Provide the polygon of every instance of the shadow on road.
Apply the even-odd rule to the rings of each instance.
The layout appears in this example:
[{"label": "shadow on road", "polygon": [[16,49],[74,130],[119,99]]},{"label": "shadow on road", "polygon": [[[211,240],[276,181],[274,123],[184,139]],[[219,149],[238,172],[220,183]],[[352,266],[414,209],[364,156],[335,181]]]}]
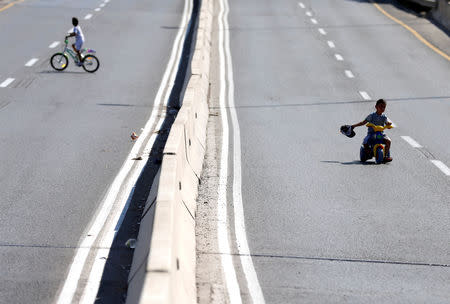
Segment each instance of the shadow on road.
[{"label": "shadow on road", "polygon": [[[349,101],[329,101],[306,103],[292,103],[280,104],[258,105],[249,105],[235,106],[234,109],[259,108],[271,108],[294,107],[317,106],[347,105],[348,104],[362,104],[366,103],[371,104],[376,100],[351,100]],[[395,98],[390,98],[385,96],[384,98],[389,101],[389,103],[405,102],[420,101],[426,102],[433,101],[441,101],[445,99],[450,99],[450,96],[435,96],[417,97]],[[221,109],[219,107],[210,107],[210,109],[215,110]],[[230,106],[225,108],[231,108]]]},{"label": "shadow on road", "polygon": [[40,74],[91,74],[84,71],[64,71],[48,70],[44,70],[46,71],[37,72]]},{"label": "shadow on road", "polygon": [[324,160],[326,161],[321,161],[319,162],[326,163],[338,164],[345,165],[358,165],[362,166],[373,165],[378,165],[374,162],[364,162],[364,163],[358,160],[353,161],[349,162],[344,162],[329,160]]}]

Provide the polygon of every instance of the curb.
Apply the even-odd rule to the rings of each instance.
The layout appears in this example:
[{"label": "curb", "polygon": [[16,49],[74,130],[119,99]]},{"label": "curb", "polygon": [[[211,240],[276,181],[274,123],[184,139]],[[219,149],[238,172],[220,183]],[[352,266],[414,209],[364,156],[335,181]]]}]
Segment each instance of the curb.
[{"label": "curb", "polygon": [[197,299],[196,280],[195,219],[198,188],[205,152],[206,136],[206,127],[209,113],[207,101],[209,88],[209,59],[211,47],[211,37],[213,14],[213,0],[202,0],[194,52],[191,64],[191,75],[182,102],[182,106],[171,128],[163,153],[161,169],[154,181],[143,214],[129,278],[127,303],[165,304],[170,303],[196,303]]},{"label": "curb", "polygon": [[446,0],[437,0],[437,5],[433,8],[432,12],[433,18],[437,21],[449,31],[450,31],[450,2]]}]

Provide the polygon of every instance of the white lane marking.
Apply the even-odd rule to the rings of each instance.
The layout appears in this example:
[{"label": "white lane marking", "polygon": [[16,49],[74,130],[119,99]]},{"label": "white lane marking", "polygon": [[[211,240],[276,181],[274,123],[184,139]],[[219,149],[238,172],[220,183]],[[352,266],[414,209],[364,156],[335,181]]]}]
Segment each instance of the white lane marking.
[{"label": "white lane marking", "polygon": [[364,100],[371,100],[371,98],[369,94],[367,92],[363,91],[359,91],[359,93],[362,97]]},{"label": "white lane marking", "polygon": [[305,13],[308,17],[311,17],[312,16],[312,12],[308,11]]},{"label": "white lane marking", "polygon": [[433,164],[441,170],[445,175],[450,176],[450,168],[447,166],[442,162],[438,160],[430,160]]},{"label": "white lane marking", "polygon": [[106,5],[103,3],[98,6],[103,7]]},{"label": "white lane marking", "polygon": [[423,146],[421,145],[409,136],[401,136],[401,138],[405,140],[408,143],[414,148],[420,148]]},{"label": "white lane marking", "polygon": [[325,30],[323,28],[319,28],[318,30],[320,34],[325,35],[327,34]]},{"label": "white lane marking", "polygon": [[335,48],[335,45],[333,41],[327,41],[328,46],[331,48]]},{"label": "white lane marking", "polygon": [[345,70],[345,75],[349,78],[354,78],[354,77],[353,73],[349,70]]},{"label": "white lane marking", "polygon": [[58,41],[57,41],[53,42],[53,43],[49,45],[49,48],[54,48],[59,45],[60,42]]},{"label": "white lane marking", "polygon": [[2,88],[5,88],[15,80],[14,78],[8,78],[0,84],[1,89]]},{"label": "white lane marking", "polygon": [[97,9],[93,10],[97,12],[101,10],[101,8],[96,8]]},{"label": "white lane marking", "polygon": [[228,160],[229,138],[229,130],[227,113],[226,92],[226,73],[225,69],[224,40],[225,19],[224,15],[225,11],[224,0],[220,0],[220,10],[218,19],[219,35],[218,43],[220,63],[220,107],[222,127],[222,135],[221,158],[220,173],[218,190],[217,229],[218,245],[221,256],[221,263],[224,274],[227,291],[230,303],[235,304],[241,304],[242,300],[235,270],[231,254],[231,249],[228,237],[227,194],[228,174]]},{"label": "white lane marking", "polygon": [[91,14],[87,14],[84,18],[85,20],[89,20],[88,19],[92,18],[93,15]]},{"label": "white lane marking", "polygon": [[310,19],[313,24],[317,24],[318,22],[316,19],[312,18]]},{"label": "white lane marking", "polygon": [[33,58],[29,60],[25,65],[25,66],[30,67],[34,65],[39,59],[37,58]]},{"label": "white lane marking", "polygon": [[111,0],[105,0],[104,3],[107,3]]},{"label": "white lane marking", "polygon": [[335,54],[335,58],[339,61],[343,61],[344,60],[342,56],[339,54]]},{"label": "white lane marking", "polygon": [[[111,211],[112,205],[118,196],[125,193],[118,193],[124,183],[127,176],[137,171],[130,172],[135,162],[132,158],[136,157],[143,144],[145,138],[147,138],[159,114],[160,105],[162,101],[167,104],[169,97],[170,90],[165,90],[169,84],[168,80],[176,78],[170,74],[175,72],[182,52],[176,48],[182,48],[181,40],[185,35],[186,23],[188,19],[187,5],[186,3],[191,1],[185,1],[185,8],[182,20],[180,24],[178,33],[175,39],[170,58],[154,102],[152,113],[141,134],[134,145],[125,162],[113,182],[106,195],[104,200],[100,206],[96,217],[86,236],[82,241],[76,253],[63,287],[58,298],[58,304],[67,303],[71,303],[77,288],[79,279],[87,257],[94,241],[102,230]],[[103,271],[98,271],[105,261],[96,259],[93,263],[89,277],[89,284],[99,284]],[[88,284],[84,289],[82,298],[91,303],[95,300],[90,301],[89,299],[95,299],[98,289]],[[108,242],[108,238],[104,238],[100,241],[103,243]],[[138,172],[141,172],[141,167],[135,167]],[[102,251],[103,255],[108,256],[108,253]],[[165,102],[162,98],[165,91]],[[163,119],[164,115],[160,118]]]},{"label": "white lane marking", "polygon": [[[122,192],[121,198],[119,200],[125,203],[123,207],[117,209],[112,220],[109,221],[108,231],[99,244],[99,248],[96,256],[80,302],[82,304],[89,304],[94,303],[101,281],[101,279],[110,249],[111,245],[113,242],[117,232],[122,223],[131,202],[135,188],[135,182],[139,177],[145,165],[145,162],[139,162],[137,170],[134,171],[133,176],[126,185],[127,191]],[[150,138],[143,151],[150,151],[158,135],[154,133]],[[159,130],[163,123],[166,116],[161,116],[155,129]]]},{"label": "white lane marking", "polygon": [[303,10],[305,7],[305,5],[301,2],[299,2],[298,4]]},{"label": "white lane marking", "polygon": [[230,43],[230,37],[228,19],[227,19],[229,8],[228,0],[225,0],[227,11],[225,18],[225,44],[225,49],[228,75],[228,103],[232,120],[233,132],[233,146],[234,150],[233,157],[233,194],[234,216],[235,231],[237,247],[239,254],[243,271],[245,275],[248,289],[252,299],[252,303],[265,304],[264,297],[262,291],[252,259],[247,239],[247,235],[245,225],[245,219],[242,198],[241,154],[240,131],[234,99],[234,85],[232,61]]}]

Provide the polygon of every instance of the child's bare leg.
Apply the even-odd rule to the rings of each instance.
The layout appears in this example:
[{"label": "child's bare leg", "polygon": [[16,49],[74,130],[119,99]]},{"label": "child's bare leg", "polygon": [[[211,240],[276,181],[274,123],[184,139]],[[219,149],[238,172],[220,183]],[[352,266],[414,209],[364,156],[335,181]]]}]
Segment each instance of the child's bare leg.
[{"label": "child's bare leg", "polygon": [[391,158],[389,153],[391,145],[391,140],[387,138],[386,137],[384,141],[385,143],[385,159],[383,159],[387,162],[393,161],[392,160],[392,156]]},{"label": "child's bare leg", "polygon": [[81,54],[79,50],[76,51],[78,56],[79,62],[82,62]]},{"label": "child's bare leg", "polygon": [[389,155],[389,153],[391,145],[391,140],[389,139],[385,139],[385,149],[386,155]]},{"label": "child's bare leg", "polygon": [[73,49],[76,53],[79,61],[81,64],[82,59],[81,58],[81,54],[79,50],[77,50],[77,47],[76,49],[75,44],[72,44]]}]

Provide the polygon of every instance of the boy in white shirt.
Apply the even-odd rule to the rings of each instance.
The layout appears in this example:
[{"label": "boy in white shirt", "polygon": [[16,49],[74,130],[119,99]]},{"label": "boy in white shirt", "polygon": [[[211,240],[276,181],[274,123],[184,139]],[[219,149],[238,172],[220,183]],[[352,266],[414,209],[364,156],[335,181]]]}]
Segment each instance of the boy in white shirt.
[{"label": "boy in white shirt", "polygon": [[78,65],[81,66],[82,64],[81,62],[82,60],[80,51],[82,46],[84,42],[84,36],[82,31],[79,25],[77,24],[79,23],[77,18],[73,16],[72,21],[72,23],[74,27],[73,30],[66,38],[71,37],[75,37],[76,41],[75,42],[72,46],[78,57]]}]

